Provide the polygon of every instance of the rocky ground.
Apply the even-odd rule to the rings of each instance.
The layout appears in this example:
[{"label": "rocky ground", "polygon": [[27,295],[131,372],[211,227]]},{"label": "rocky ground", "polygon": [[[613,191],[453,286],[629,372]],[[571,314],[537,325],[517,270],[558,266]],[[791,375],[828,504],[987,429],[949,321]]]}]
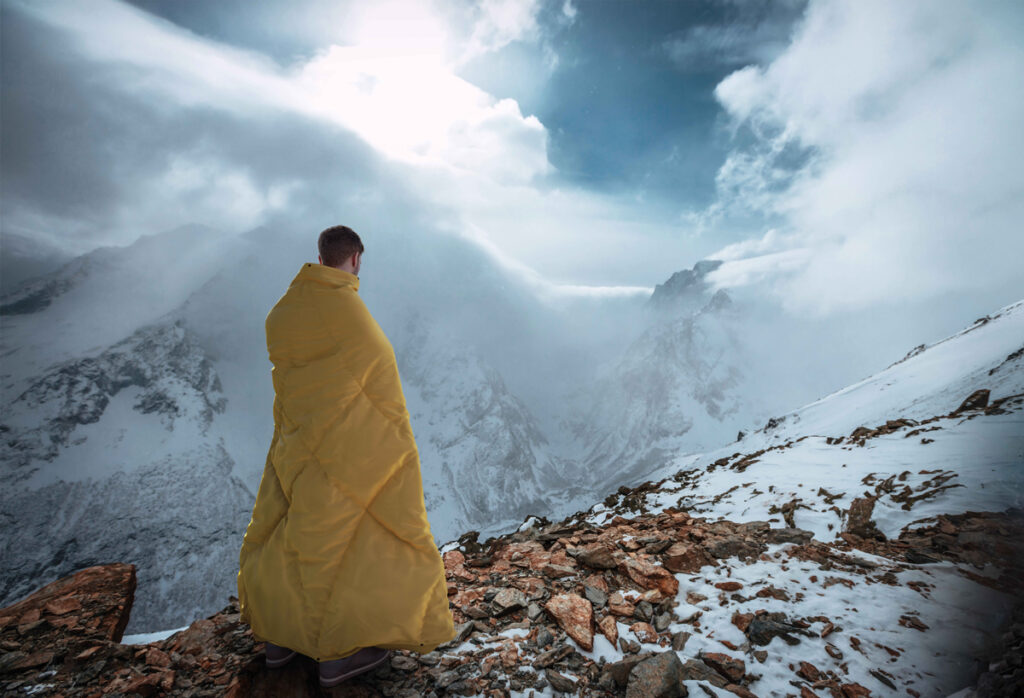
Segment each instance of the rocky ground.
[{"label": "rocky ground", "polygon": [[[222,611],[160,641],[135,646],[120,643],[134,597],[135,571],[131,565],[105,565],[81,570],[0,611],[0,691],[5,695],[76,696],[139,695],[222,696],[427,696],[431,695],[738,696],[932,696],[943,664],[965,660],[955,623],[970,624],[947,607],[943,588],[1021,598],[1024,515],[1017,511],[940,517],[889,541],[872,533],[870,498],[851,503],[846,530],[833,544],[815,540],[808,531],[761,522],[708,521],[674,509],[628,517],[619,515],[597,527],[580,515],[555,524],[531,516],[518,531],[480,544],[471,532],[443,552],[457,639],[429,654],[395,652],[390,664],[327,692],[318,687],[315,662],[302,656],[279,671],[263,667],[263,646],[240,621],[235,598]],[[978,696],[1021,696],[1024,686],[1021,652],[1024,628],[1019,608],[1016,617],[986,631],[992,642],[970,673]],[[645,490],[620,492],[622,501]]]}]

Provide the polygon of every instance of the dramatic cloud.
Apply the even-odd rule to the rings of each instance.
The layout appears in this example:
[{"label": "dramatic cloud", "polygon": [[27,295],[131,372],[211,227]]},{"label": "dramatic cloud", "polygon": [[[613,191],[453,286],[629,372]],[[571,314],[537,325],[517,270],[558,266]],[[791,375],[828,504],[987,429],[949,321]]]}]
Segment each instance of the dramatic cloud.
[{"label": "dramatic cloud", "polygon": [[716,96],[732,120],[738,146],[719,171],[719,202],[707,213],[711,226],[734,216],[759,214],[774,227],[762,238],[721,250],[726,258],[766,255],[757,262],[725,264],[716,275],[720,285],[731,286],[767,280],[768,287],[789,309],[821,314],[894,301],[911,302],[959,292],[981,294],[996,307],[1021,295],[1024,240],[1019,228],[1024,215],[1024,146],[1019,134],[1024,118],[1024,93],[1017,86],[1024,71],[1024,11],[1017,3],[889,2],[814,2],[790,46],[767,67],[750,66],[735,72],[717,86]]},{"label": "dramatic cloud", "polygon": [[[384,3],[349,9],[347,30],[351,44],[330,46],[286,67],[258,53],[221,45],[129,5],[101,2],[10,3],[4,6],[3,196],[4,230],[83,251],[99,244],[124,244],[141,235],[194,221],[234,232],[274,219],[331,218],[386,196],[400,196],[434,226],[473,239],[546,292],[583,293],[580,284],[646,286],[683,263],[666,259],[652,276],[646,258],[666,229],[629,202],[561,188],[549,181],[546,128],[511,99],[498,99],[456,75],[448,39],[450,27],[419,5]],[[529,37],[536,8],[532,3],[480,3],[472,31],[483,51]],[[611,249],[628,250],[613,262],[618,272],[608,275]],[[387,192],[378,189],[382,176],[388,180]],[[688,257],[677,244],[677,261]]]}]

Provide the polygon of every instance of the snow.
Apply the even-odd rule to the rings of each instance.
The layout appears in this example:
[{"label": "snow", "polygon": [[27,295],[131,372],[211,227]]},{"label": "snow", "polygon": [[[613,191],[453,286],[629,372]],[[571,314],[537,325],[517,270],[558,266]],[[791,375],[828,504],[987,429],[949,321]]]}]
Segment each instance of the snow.
[{"label": "snow", "polygon": [[126,635],[122,636],[121,644],[132,645],[140,645],[147,644],[164,640],[176,633],[186,630],[189,626],[183,626],[183,627],[167,630],[145,633]]}]

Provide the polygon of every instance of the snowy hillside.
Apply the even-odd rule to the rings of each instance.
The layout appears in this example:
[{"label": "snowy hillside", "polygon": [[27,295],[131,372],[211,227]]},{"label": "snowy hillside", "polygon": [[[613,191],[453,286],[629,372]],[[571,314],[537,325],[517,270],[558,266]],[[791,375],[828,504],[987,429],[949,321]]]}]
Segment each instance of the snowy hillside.
[{"label": "snowy hillside", "polygon": [[[651,506],[678,505],[702,514],[735,519],[769,519],[787,512],[792,525],[811,530],[821,540],[833,539],[843,524],[842,510],[854,497],[876,496],[875,517],[883,534],[892,537],[910,522],[933,515],[978,511],[1001,511],[1024,504],[1024,301],[1007,307],[947,339],[914,349],[907,357],[874,376],[795,411],[770,420],[766,426],[732,445],[702,454],[677,458],[670,466],[646,476],[646,480],[672,479],[646,497]],[[988,410],[958,412],[960,405],[977,390],[988,390]],[[601,504],[593,512],[600,518]]]}]

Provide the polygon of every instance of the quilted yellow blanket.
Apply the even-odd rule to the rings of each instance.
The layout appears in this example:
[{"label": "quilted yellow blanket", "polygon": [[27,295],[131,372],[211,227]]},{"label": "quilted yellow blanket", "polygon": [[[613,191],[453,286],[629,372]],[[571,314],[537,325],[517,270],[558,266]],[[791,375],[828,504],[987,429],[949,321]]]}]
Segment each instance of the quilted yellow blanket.
[{"label": "quilted yellow blanket", "polygon": [[444,568],[426,516],[418,454],[391,345],[357,293],[360,279],[349,272],[317,264],[305,264],[266,319],[266,334],[275,391],[273,436],[251,519],[241,548],[238,588],[242,619],[251,626],[254,636],[297,651],[319,661],[341,658],[369,646],[427,652],[455,637],[448,604]]}]

